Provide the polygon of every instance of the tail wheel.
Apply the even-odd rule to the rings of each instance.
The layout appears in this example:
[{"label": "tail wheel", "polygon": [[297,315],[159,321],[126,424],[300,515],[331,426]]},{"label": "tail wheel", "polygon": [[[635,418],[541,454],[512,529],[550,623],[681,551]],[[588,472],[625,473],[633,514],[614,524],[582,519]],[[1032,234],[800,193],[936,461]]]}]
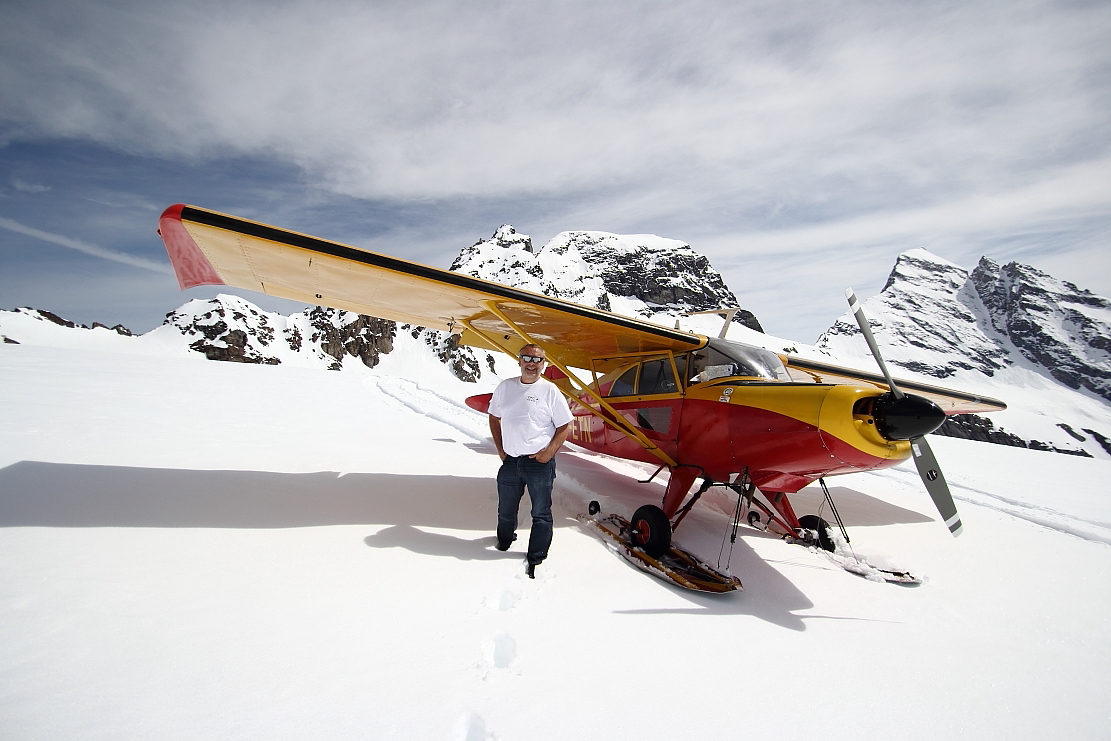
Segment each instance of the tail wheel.
[{"label": "tail wheel", "polygon": [[818,545],[823,549],[830,552],[835,551],[835,546],[830,535],[830,527],[828,522],[816,515],[806,515],[798,519],[800,526],[805,529],[816,532]]},{"label": "tail wheel", "polygon": [[648,556],[659,557],[668,551],[671,545],[671,523],[661,508],[653,505],[644,505],[636,510],[631,521],[631,538],[633,546],[641,548]]}]

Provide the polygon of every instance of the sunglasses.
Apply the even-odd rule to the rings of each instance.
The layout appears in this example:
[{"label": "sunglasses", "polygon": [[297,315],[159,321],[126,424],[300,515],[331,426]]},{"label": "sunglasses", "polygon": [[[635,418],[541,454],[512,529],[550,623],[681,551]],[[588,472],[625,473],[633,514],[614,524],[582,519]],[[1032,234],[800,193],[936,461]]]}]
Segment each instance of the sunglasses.
[{"label": "sunglasses", "polygon": [[542,363],[545,359],[543,356],[521,355],[519,359],[527,363]]}]

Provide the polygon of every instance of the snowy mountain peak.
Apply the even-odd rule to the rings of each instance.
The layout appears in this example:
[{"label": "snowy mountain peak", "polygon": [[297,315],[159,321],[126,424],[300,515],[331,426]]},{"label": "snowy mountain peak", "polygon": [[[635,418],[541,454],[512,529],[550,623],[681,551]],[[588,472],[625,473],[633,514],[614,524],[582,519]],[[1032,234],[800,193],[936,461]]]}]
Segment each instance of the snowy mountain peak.
[{"label": "snowy mountain peak", "polygon": [[968,277],[968,271],[961,267],[922,248],[915,248],[899,255],[884,287],[884,291],[897,284],[903,284],[913,289],[915,287],[925,289],[931,287],[941,291],[958,289]]},{"label": "snowy mountain peak", "polygon": [[[968,280],[968,271],[923,249],[915,249],[900,254],[881,293],[863,301],[865,313],[889,364],[939,379],[950,377],[960,370],[975,370],[989,377],[1004,366],[1007,353],[994,338],[984,335],[982,309],[974,298],[970,303],[963,289]],[[852,313],[846,312],[818,340],[817,347],[838,356],[860,358],[861,363],[874,364]]]},{"label": "snowy mountain peak", "polygon": [[[864,302],[866,312],[891,364],[939,378],[949,377],[961,369],[975,370],[991,377],[996,371],[1026,361],[1071,389],[1084,388],[1111,401],[1111,302],[1029,266],[1012,261],[1001,267],[987,256],[981,259],[972,273],[921,248],[900,254],[882,292]],[[819,340],[818,347],[835,353],[860,354],[864,345],[852,316],[846,312]]]},{"label": "snowy mountain peak", "polygon": [[[919,248],[900,254],[883,290],[862,303],[888,364],[904,372],[940,379],[959,378],[964,387],[982,387],[985,393],[1007,399],[1006,389],[1038,389],[1047,406],[1021,419],[1023,413],[1006,411],[1007,427],[1030,439],[1030,446],[1076,453],[1076,443],[1089,454],[1111,453],[1106,432],[1107,404],[1111,399],[1111,302],[1027,265],[1011,262],[1003,266],[984,256],[972,272]],[[863,367],[875,366],[852,315],[846,312],[818,339],[818,349]],[[1053,408],[1062,386],[1090,395],[1087,400],[1074,399],[1077,409]],[[990,430],[991,420],[969,420],[964,423],[986,425],[978,439],[994,439],[1007,433]]]},{"label": "snowy mountain peak", "polygon": [[[504,247],[517,247],[523,249],[528,252],[535,252],[530,236],[517,233],[514,227],[508,224],[502,224],[494,233],[489,241],[494,242]],[[481,244],[481,241],[475,244]]]},{"label": "snowy mountain peak", "polygon": [[[527,236],[518,234],[509,225],[502,225],[489,240],[482,240],[463,250],[451,266],[452,270],[581,304],[632,316],[668,321],[685,312],[737,306],[737,299],[705,256],[698,254],[686,243],[653,235],[622,235],[593,231],[569,231],[558,234],[535,253]],[[763,331],[754,315],[743,310],[735,320],[757,331]]]}]

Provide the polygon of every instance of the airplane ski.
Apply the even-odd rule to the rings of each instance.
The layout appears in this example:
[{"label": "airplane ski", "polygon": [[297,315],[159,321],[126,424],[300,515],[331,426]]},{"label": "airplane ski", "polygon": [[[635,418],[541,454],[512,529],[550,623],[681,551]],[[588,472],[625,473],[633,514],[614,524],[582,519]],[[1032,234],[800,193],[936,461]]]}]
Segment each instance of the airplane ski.
[{"label": "airplane ski", "polygon": [[630,545],[628,533],[631,527],[629,521],[618,515],[597,515],[579,514],[578,519],[601,538],[610,549],[638,568],[652,575],[686,589],[709,593],[724,593],[743,589],[741,581],[736,577],[722,572],[707,564],[696,556],[674,545],[658,558],[650,556],[640,548]]},{"label": "airplane ski", "polygon": [[800,538],[785,536],[788,542],[793,542],[827,558],[835,565],[851,573],[871,581],[893,583],[907,585],[918,585],[922,583],[922,579],[908,570],[892,566],[885,568],[872,563],[868,556],[857,554],[843,537],[832,530],[822,520],[822,524],[826,529],[824,537],[820,537],[815,531],[804,530],[804,536]]},{"label": "airplane ski", "polygon": [[817,548],[816,550],[824,555],[835,564],[848,572],[869,580],[908,585],[918,585],[922,583],[922,579],[909,571],[895,568],[881,568],[873,565],[865,558],[858,557],[850,551],[839,549],[833,553]]}]

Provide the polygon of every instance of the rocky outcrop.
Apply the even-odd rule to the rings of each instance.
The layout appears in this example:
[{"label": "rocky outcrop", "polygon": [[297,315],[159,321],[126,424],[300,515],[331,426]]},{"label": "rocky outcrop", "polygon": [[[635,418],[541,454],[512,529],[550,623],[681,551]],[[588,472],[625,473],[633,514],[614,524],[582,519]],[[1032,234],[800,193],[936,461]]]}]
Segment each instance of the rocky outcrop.
[{"label": "rocky outcrop", "polygon": [[167,314],[164,324],[177,328],[187,339],[196,337],[189,345],[190,349],[203,354],[210,360],[233,362],[277,365],[281,360],[265,350],[275,341],[275,331],[267,315],[251,304],[235,297],[222,296],[206,302],[192,301],[175,311]]},{"label": "rocky outcrop", "polygon": [[992,329],[1007,340],[1023,357],[1042,368],[1055,379],[1070,388],[1088,390],[1111,402],[1111,301],[1078,288],[1072,283],[1060,281],[1031,267],[1014,262],[1001,266],[984,256],[971,274],[969,283],[985,309]]},{"label": "rocky outcrop", "polygon": [[[1082,448],[1064,448],[1036,440],[1026,440],[1000,428],[996,428],[991,420],[974,414],[963,414],[948,417],[941,427],[932,434],[1044,451],[1087,457],[1094,457]],[[1072,436],[1080,442],[1087,439],[1072,432]],[[1058,424],[1059,427],[1068,428],[1068,424]]]},{"label": "rocky outcrop", "polygon": [[331,370],[341,370],[345,357],[356,357],[368,368],[377,365],[381,355],[392,350],[396,329],[395,322],[340,310],[318,307],[288,316],[266,312],[238,297],[223,295],[208,301],[192,301],[168,315],[164,323],[175,328],[191,341],[188,347],[212,360],[274,365],[293,354],[317,360]]},{"label": "rocky outcrop", "polygon": [[[489,280],[597,308],[649,318],[665,315],[673,317],[687,312],[736,307],[738,300],[706,257],[695,252],[687,243],[649,235],[617,235],[604,232],[570,231],[559,234],[537,251],[527,235],[518,234],[511,225],[502,225],[489,240],[481,240],[463,250],[452,264],[451,269]],[[756,317],[748,310],[740,310],[733,320],[759,332],[763,330]]]},{"label": "rocky outcrop", "polygon": [[[335,361],[328,367],[334,370],[341,370],[343,358],[347,356],[357,357],[366,367],[373,367],[379,363],[380,354],[388,354],[393,348],[393,340],[396,334],[396,323],[388,320],[322,307],[315,307],[304,314],[314,330],[308,340]],[[288,334],[287,339],[292,349],[295,345],[299,348],[302,342],[299,332],[295,326]]]},{"label": "rocky outcrop", "polygon": [[486,367],[491,374],[495,372],[493,356],[487,351],[477,351],[473,348],[459,345],[459,337],[449,333],[411,325],[402,325],[401,329],[410,333],[411,337],[422,342],[442,362],[446,365],[453,374],[462,381],[472,383],[477,381],[483,373],[483,364],[479,359],[479,355],[483,356]]},{"label": "rocky outcrop", "polygon": [[[123,336],[133,336],[132,332],[121,324],[110,327],[100,322],[93,322],[91,327],[83,324],[79,324],[65,319],[52,312],[28,307],[13,309],[13,313],[20,314],[68,328],[81,329],[92,329],[101,328],[113,331]],[[9,343],[18,344],[17,341],[5,338]]]}]

